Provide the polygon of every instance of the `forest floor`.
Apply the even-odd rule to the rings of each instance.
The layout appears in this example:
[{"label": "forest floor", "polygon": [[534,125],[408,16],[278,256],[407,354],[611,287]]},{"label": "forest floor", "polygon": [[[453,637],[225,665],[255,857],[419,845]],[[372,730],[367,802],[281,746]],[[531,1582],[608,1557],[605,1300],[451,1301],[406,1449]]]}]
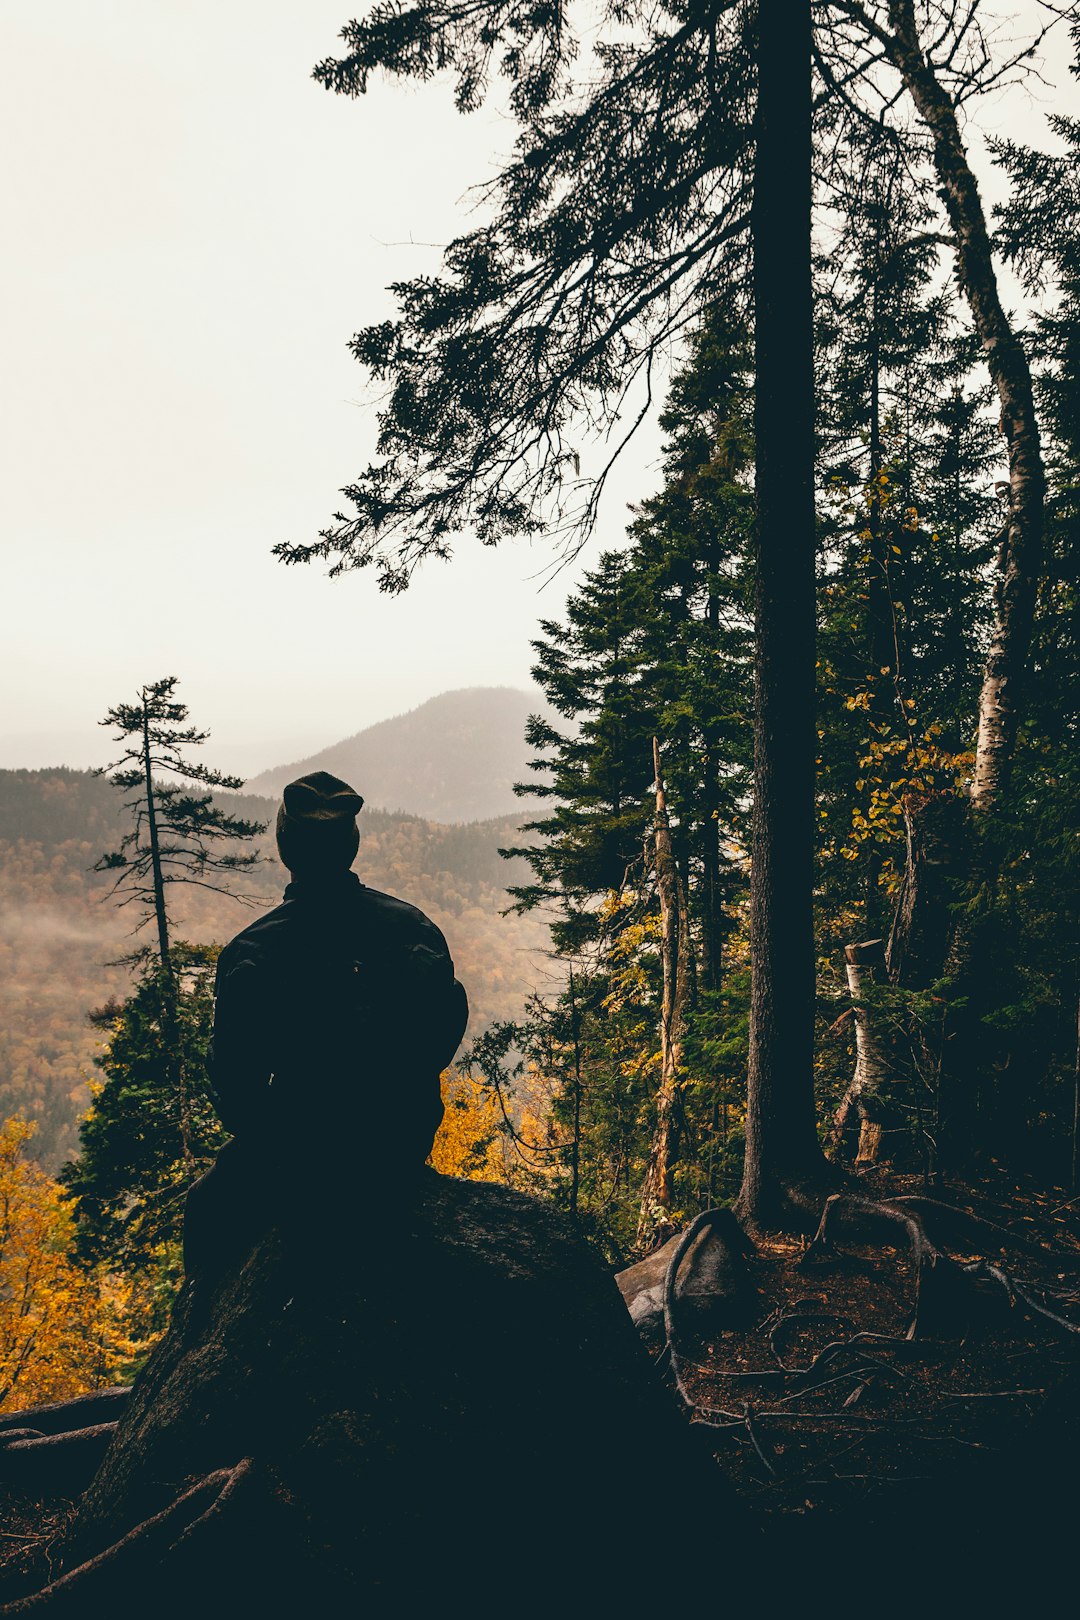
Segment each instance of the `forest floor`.
[{"label": "forest floor", "polygon": [[58,1573],[53,1556],[53,1548],[58,1549],[64,1532],[74,1516],[77,1504],[73,1501],[56,1497],[42,1499],[0,1490],[0,1602],[6,1601],[8,1591],[21,1592],[24,1583],[35,1586],[45,1586]]},{"label": "forest floor", "polygon": [[[965,1514],[988,1527],[1003,1490],[1014,1502],[1019,1488],[1028,1490],[1033,1515],[1040,1490],[1052,1495],[1062,1466],[1071,1470],[1071,1442],[1080,1418],[1080,1201],[1062,1190],[1020,1185],[993,1165],[978,1185],[954,1183],[933,1195],[1020,1235],[1025,1252],[980,1243],[979,1249],[949,1248],[952,1261],[1000,1264],[1031,1298],[1078,1325],[1075,1334],[1039,1315],[1001,1287],[970,1290],[952,1336],[905,1338],[915,1294],[912,1263],[900,1252],[838,1238],[833,1254],[811,1254],[799,1238],[760,1237],[748,1262],[752,1295],[743,1325],[700,1344],[684,1343],[678,1365],[686,1393],[697,1407],[692,1419],[732,1487],[779,1546],[795,1520],[832,1521],[849,1529],[933,1521],[928,1504],[946,1505],[954,1529]],[[859,1195],[889,1197],[923,1192],[919,1179],[871,1173],[859,1178]]]}]

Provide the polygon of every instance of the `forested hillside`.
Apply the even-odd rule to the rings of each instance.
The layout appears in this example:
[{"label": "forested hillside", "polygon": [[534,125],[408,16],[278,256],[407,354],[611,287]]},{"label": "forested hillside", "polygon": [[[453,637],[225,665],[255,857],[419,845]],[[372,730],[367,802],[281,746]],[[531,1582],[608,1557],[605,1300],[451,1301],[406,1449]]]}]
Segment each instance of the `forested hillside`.
[{"label": "forested hillside", "polygon": [[[131,915],[108,900],[110,877],[91,870],[98,857],[115,841],[121,824],[120,795],[104,780],[89,773],[60,770],[0,772],[0,1116],[21,1113],[39,1124],[31,1147],[44,1163],[54,1167],[75,1149],[75,1124],[86,1106],[101,1036],[87,1021],[88,1010],[124,993],[130,974],[110,963],[132,950]],[[513,835],[514,819],[447,827],[405,815],[365,810],[360,818],[364,836],[356,868],[366,882],[399,895],[426,910],[444,929],[470,997],[474,1034],[494,1019],[511,1016],[537,977],[544,930],[531,921],[500,917],[507,871],[496,850]],[[252,915],[248,906],[226,896],[186,887],[179,890],[176,911],[179,937],[198,942],[224,941]],[[242,880],[253,905],[273,904],[287,878],[275,855],[270,831],[258,843],[265,860]],[[272,822],[276,803],[246,795],[229,798],[229,808],[252,819]]]}]

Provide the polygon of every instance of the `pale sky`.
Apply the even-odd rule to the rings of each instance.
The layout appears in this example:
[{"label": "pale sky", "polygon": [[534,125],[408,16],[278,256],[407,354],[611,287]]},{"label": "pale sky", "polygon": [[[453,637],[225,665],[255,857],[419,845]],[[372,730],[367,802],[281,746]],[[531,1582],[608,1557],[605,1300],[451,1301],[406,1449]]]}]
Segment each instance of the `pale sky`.
[{"label": "pale sky", "polygon": [[[526,683],[537,617],[559,616],[572,572],[539,591],[553,552],[540,541],[487,550],[463,537],[451,565],[427,565],[403,598],[380,596],[370,571],[330,582],[316,565],[286,569],[269,555],[278,540],[311,540],[341,503],[337,491],[370,459],[373,403],[345,344],[356,329],[393,311],[387,283],[438,266],[434,248],[469,225],[469,187],[489,176],[513,143],[513,126],[492,111],[459,117],[445,85],[378,85],[357,103],[325,93],[309,76],[357,5],[347,0],[0,0],[0,195],[6,247],[0,271],[3,587],[0,766],[91,763],[101,746],[96,719],[148,680],[175,673],[195,718],[215,733],[206,757],[246,773],[297,756],[453,686]],[[656,432],[628,455],[607,501],[597,546],[622,534],[627,505],[656,485]],[[1038,138],[1040,111],[1007,99],[993,119]],[[1059,42],[1054,77],[1064,84],[1065,39]]]}]

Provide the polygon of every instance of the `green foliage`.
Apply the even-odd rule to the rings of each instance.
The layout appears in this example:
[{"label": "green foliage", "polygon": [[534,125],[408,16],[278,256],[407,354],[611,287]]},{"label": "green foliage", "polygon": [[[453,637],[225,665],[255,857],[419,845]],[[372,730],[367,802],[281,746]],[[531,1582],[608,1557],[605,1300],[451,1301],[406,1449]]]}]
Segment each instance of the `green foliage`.
[{"label": "green foliage", "polygon": [[651,828],[654,811],[653,737],[660,743],[674,851],[688,899],[693,969],[677,1118],[677,1200],[687,1210],[735,1191],[748,1002],[744,931],[751,672],[747,580],[752,508],[750,410],[744,343],[730,322],[715,312],[699,331],[662,418],[666,439],[663,490],[637,510],[624,551],[603,555],[567,603],[565,621],[544,623],[534,674],[564,728],[534,717],[528,733],[546,812],[527,825],[539,843],[509,851],[530,863],[534,881],[509,890],[518,910],[543,910],[567,974],[564,989],[531,998],[523,1014],[474,1048],[473,1062],[507,1093],[507,1132],[516,1133],[515,1105],[545,1123],[542,1140],[517,1144],[524,1166],[557,1198],[572,1203],[616,1255],[633,1245],[642,1177],[655,1126],[662,972]]},{"label": "green foliage", "polygon": [[536,881],[510,889],[518,907],[553,906],[552,933],[556,949],[571,954],[608,926],[598,919],[596,901],[642,881],[643,841],[651,818],[654,736],[660,741],[678,856],[690,880],[692,908],[702,931],[703,970],[708,983],[718,963],[736,880],[733,845],[742,839],[748,764],[749,636],[745,555],[751,522],[749,408],[743,346],[718,315],[699,333],[661,421],[667,437],[663,492],[640,507],[625,551],[605,555],[568,602],[566,623],[544,622],[533,673],[554,711],[571,723],[564,731],[534,716],[527,739],[537,752],[530,768],[545,780],[521,788],[549,802],[550,813],[525,825],[542,842],[508,851],[529,861]]},{"label": "green foliage", "polygon": [[332,91],[359,96],[375,72],[425,79],[438,72],[454,76],[463,109],[483,99],[494,70],[505,76],[520,134],[515,154],[488,188],[489,219],[447,248],[441,274],[398,285],[399,318],[365,328],[352,341],[354,355],[386,387],[376,461],[344,490],[349,506],[313,546],[280,545],[286,562],[328,557],[335,571],[375,563],[384,589],[401,590],[422,557],[449,555],[452,537],[466,527],[486,543],[551,524],[589,528],[605,475],[582,479],[580,431],[611,426],[633,387],[647,388],[667,345],[692,329],[720,293],[738,301],[746,243],[752,70],[746,9],[612,6],[587,20],[584,41],[569,7],[437,4],[420,1],[402,8],[382,6],[344,28],[345,54],[320,64],[315,76]]},{"label": "green foliage", "polygon": [[520,1018],[495,1026],[474,1043],[465,1059],[468,1068],[499,1093],[504,1105],[502,1130],[523,1186],[552,1196],[581,1219],[617,1261],[632,1248],[642,1163],[648,1151],[651,1105],[657,1070],[655,954],[641,952],[635,929],[622,933],[607,971],[572,966],[566,989],[549,997],[531,996]]},{"label": "green foliage", "polygon": [[[244,783],[187,757],[186,750],[203,745],[210,733],[186,724],[189,710],[175,698],[176,677],[169,677],[143,687],[135,703],[116,705],[100,723],[114,730],[117,742],[126,744],[118,759],[99,774],[109,773],[113,786],[130,796],[123,801],[131,824],[117,848],[101,856],[94,870],[118,873],[111,892],[121,894],[120,905],[136,904],[143,914],[138,926],[156,920],[160,963],[167,968],[169,927],[167,897],[172,884],[192,884],[227,892],[223,879],[256,864],[258,852],[239,853],[223,846],[252,841],[266,826],[232,814],[213,798],[211,788],[239,789]],[[185,783],[197,783],[206,792],[188,792]]]},{"label": "green foliage", "polygon": [[211,1106],[204,1061],[212,1029],[215,949],[178,943],[171,948],[175,980],[154,961],[144,963],[132,993],[123,1001],[111,1001],[90,1014],[91,1023],[105,1036],[105,1047],[95,1062],[103,1078],[94,1091],[92,1108],[80,1126],[80,1155],[63,1169],[61,1180],[74,1198],[79,1250],[90,1261],[106,1260],[121,1268],[163,1265],[162,1250],[177,1243],[181,1234],[184,1197],[192,1182],[207,1169],[227,1137]]}]

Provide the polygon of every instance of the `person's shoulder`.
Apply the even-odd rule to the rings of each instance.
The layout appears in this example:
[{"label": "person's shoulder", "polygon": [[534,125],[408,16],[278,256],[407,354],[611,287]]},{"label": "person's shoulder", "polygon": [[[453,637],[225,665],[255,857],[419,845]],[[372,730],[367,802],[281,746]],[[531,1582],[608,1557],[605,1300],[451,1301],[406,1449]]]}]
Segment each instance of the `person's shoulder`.
[{"label": "person's shoulder", "polygon": [[442,951],[447,949],[445,939],[440,929],[420,908],[397,897],[364,885],[359,889],[360,903],[368,918],[387,929],[402,945],[424,944]]},{"label": "person's shoulder", "polygon": [[262,913],[234,936],[221,950],[219,960],[226,971],[237,962],[243,959],[262,954],[288,925],[291,909],[289,901],[284,901],[270,910]]}]

